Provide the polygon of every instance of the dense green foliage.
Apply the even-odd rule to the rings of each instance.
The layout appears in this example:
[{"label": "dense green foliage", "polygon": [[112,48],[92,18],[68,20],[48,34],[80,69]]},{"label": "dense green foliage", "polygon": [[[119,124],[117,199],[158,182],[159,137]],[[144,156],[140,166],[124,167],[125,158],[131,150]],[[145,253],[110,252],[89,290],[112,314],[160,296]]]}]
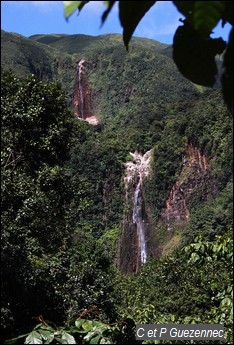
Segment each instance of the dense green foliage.
[{"label": "dense green foliage", "polygon": [[[113,35],[96,38],[59,35],[38,35],[32,39],[19,38],[25,42],[34,42],[36,47],[51,49],[58,55],[62,49],[73,62],[83,57],[89,61],[91,67],[87,71],[89,85],[92,91],[95,113],[101,121],[96,127],[75,119],[68,107],[73,86],[67,87],[69,77],[63,86],[67,88],[67,99],[58,82],[44,83],[34,76],[21,80],[11,73],[2,73],[2,304],[2,341],[13,337],[20,341],[28,336],[28,343],[43,342],[79,343],[134,343],[134,325],[140,322],[161,323],[225,323],[226,342],[232,342],[231,324],[232,320],[231,307],[232,229],[232,140],[231,117],[223,102],[220,90],[201,89],[181,76],[173,64],[168,47],[148,40],[135,39],[128,54],[121,45],[120,36]],[[186,229],[178,229],[182,241],[179,248],[169,256],[156,260],[151,258],[139,274],[124,276],[116,269],[117,249],[125,206],[123,181],[124,163],[132,158],[128,153],[137,149],[143,153],[153,147],[152,172],[147,182],[145,193],[147,206],[151,207],[155,220],[164,205],[167,194],[180,175],[183,155],[188,143],[200,148],[210,162],[210,170],[214,178],[217,191],[215,199],[208,192],[208,198],[203,200],[202,190],[198,190],[189,203],[191,219]],[[61,82],[66,79],[67,66],[59,65],[57,77]],[[165,241],[166,235],[162,230],[154,235]],[[70,67],[70,76],[76,72],[75,65]],[[151,71],[157,71],[157,79]],[[18,334],[27,334],[18,339]],[[14,71],[19,72],[17,63]]]},{"label": "dense green foliage", "polygon": [[85,134],[85,125],[74,120],[70,112],[60,87],[55,83],[46,85],[32,76],[21,83],[12,73],[2,73],[2,215],[2,304],[2,317],[3,337],[29,326],[38,314],[46,315],[57,322],[66,315],[71,316],[89,305],[102,306],[101,318],[108,318],[104,310],[112,318],[113,309],[111,300],[107,297],[111,292],[111,287],[107,283],[110,272],[108,256],[103,251],[100,244],[95,242],[89,231],[85,233],[86,227],[79,227],[79,223],[74,221],[79,210],[83,210],[88,207],[86,199],[81,197],[85,191],[79,185],[79,192],[74,194],[78,181],[73,182],[68,164],[72,145],[81,141]]},{"label": "dense green foliage", "polygon": [[1,55],[2,59],[1,66],[4,70],[12,69],[18,77],[22,79],[31,74],[33,74],[44,81],[51,81],[56,79],[60,81],[69,98],[70,103],[72,98],[72,90],[71,86],[74,81],[74,77],[72,69],[75,64],[73,57],[64,51],[59,52],[51,47],[45,45],[33,40],[30,40],[23,36],[15,33],[9,33],[1,30]]},{"label": "dense green foliage", "polygon": [[233,307],[232,303],[233,295],[232,278],[233,256],[232,249],[233,245],[231,229],[223,236],[217,236],[213,242],[209,242],[203,237],[196,238],[195,241],[173,255],[157,261],[153,260],[146,265],[138,275],[128,276],[124,278],[120,276],[117,286],[116,293],[119,298],[120,311],[123,315],[133,319],[137,323],[151,323],[155,324],[159,323],[163,324],[172,323],[223,323],[225,326],[225,336],[228,343],[232,343],[232,331]]},{"label": "dense green foliage", "polygon": [[[170,257],[156,261],[152,260],[141,271],[138,275],[123,277],[117,274],[114,282],[116,299],[120,315],[124,321],[111,325],[91,320],[76,318],[69,320],[64,327],[51,326],[41,318],[42,323],[38,324],[31,333],[26,334],[6,342],[8,344],[14,343],[22,338],[26,338],[26,343],[60,343],[71,344],[88,343],[92,344],[103,343],[135,343],[133,329],[134,324],[143,323],[166,324],[187,323],[225,324],[225,343],[232,343],[233,335],[232,325],[233,315],[233,288],[232,283],[233,249],[233,241],[229,234],[224,236],[217,236],[214,242],[209,242],[201,237],[196,238],[195,243],[192,243]],[[177,341],[169,342],[162,341],[159,343],[190,343],[185,341]]]}]

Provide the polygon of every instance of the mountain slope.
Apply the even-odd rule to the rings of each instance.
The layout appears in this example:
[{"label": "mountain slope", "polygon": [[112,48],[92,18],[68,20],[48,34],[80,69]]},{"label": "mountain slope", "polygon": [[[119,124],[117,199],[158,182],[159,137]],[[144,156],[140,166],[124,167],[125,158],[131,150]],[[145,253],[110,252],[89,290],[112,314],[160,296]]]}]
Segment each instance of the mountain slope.
[{"label": "mountain slope", "polygon": [[115,111],[112,100],[124,109],[129,97],[133,106],[137,99],[150,97],[150,101],[157,98],[157,102],[163,99],[169,101],[169,98],[181,97],[183,92],[196,92],[194,86],[180,75],[171,59],[167,58],[164,53],[168,46],[147,39],[135,38],[132,43],[130,53],[126,52],[120,35],[106,35],[94,37],[83,35],[35,35],[28,39],[19,35],[2,32],[2,65],[4,69],[12,68],[18,75],[22,77],[30,73],[34,73],[43,80],[56,79],[62,82],[71,103],[76,74],[76,63],[82,59],[87,60],[92,70],[90,85],[94,90],[93,102],[98,113],[105,112],[114,115]]},{"label": "mountain slope", "polygon": [[[152,174],[142,191],[149,224],[148,237],[152,240],[148,251],[154,256],[166,252],[168,244],[173,238],[174,230],[166,232],[166,223],[170,213],[168,207],[173,203],[173,210],[170,222],[187,232],[187,224],[176,224],[176,216],[182,219],[186,218],[175,206],[174,195],[179,195],[180,203],[186,203],[186,207],[182,208],[193,218],[193,208],[213,197],[212,192],[200,193],[199,188],[210,190],[213,180],[218,181],[215,185],[216,195],[225,187],[231,176],[230,155],[231,130],[229,126],[229,117],[218,91],[201,89],[181,76],[170,56],[170,46],[146,39],[134,38],[131,42],[129,53],[125,49],[120,35],[104,35],[95,37],[84,35],[37,35],[27,38],[14,34],[2,32],[2,67],[11,68],[20,76],[34,73],[43,80],[58,79],[67,93],[69,105],[76,116],[86,120],[94,118],[99,122],[99,126],[88,130],[86,141],[74,148],[71,164],[74,177],[79,175],[92,205],[86,213],[86,220],[97,236],[114,227],[120,228],[123,233],[128,230],[128,225],[123,229],[120,221],[131,222],[133,204],[129,203],[129,213],[123,214],[125,202],[123,198],[124,192],[123,180],[124,172],[124,164],[129,158],[129,152],[137,151],[143,153],[152,149]],[[210,162],[209,174],[203,173],[205,180],[201,184],[193,182],[201,176],[188,176],[188,188],[196,188],[184,198],[175,186],[182,183],[179,176],[183,171],[183,160],[189,147]],[[138,182],[136,178],[132,186],[132,199]],[[133,227],[133,246],[136,240],[135,228]],[[226,166],[226,172],[222,173],[222,166]],[[125,235],[121,235],[125,243]],[[120,246],[126,245],[120,241]],[[122,252],[122,257],[128,255]]]},{"label": "mountain slope", "polygon": [[[31,74],[34,74],[42,80],[47,81],[57,79],[63,84],[65,88],[73,83],[74,76],[72,72],[73,66],[74,63],[69,55],[63,52],[59,52],[53,48],[27,38],[21,35],[13,33],[9,33],[1,30],[1,67],[5,70],[12,69],[18,77],[23,78]],[[70,88],[68,88],[68,96],[72,98],[72,92]]]}]

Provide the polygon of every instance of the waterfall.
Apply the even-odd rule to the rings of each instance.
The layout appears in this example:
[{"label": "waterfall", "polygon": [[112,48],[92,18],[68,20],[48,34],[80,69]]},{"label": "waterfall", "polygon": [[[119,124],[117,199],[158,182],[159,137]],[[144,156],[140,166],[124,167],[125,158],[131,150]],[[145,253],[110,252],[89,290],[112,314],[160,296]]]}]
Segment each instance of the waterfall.
[{"label": "waterfall", "polygon": [[133,223],[137,225],[137,231],[140,254],[140,257],[141,265],[145,264],[147,258],[146,249],[145,232],[144,221],[142,217],[142,194],[141,185],[142,181],[140,176],[140,178],[136,188],[134,195],[133,218]]},{"label": "waterfall", "polygon": [[135,237],[137,241],[137,257],[135,258],[136,266],[136,271],[141,266],[145,264],[147,260],[146,232],[146,215],[144,210],[143,187],[145,177],[147,177],[150,171],[151,151],[147,151],[144,155],[136,151],[133,153],[129,152],[133,159],[132,161],[125,163],[125,176],[124,178],[126,194],[126,201],[132,205],[131,211],[132,223],[128,225],[131,229],[131,224],[134,225],[133,228],[136,227],[136,233]]},{"label": "waterfall", "polygon": [[78,83],[79,101],[79,117],[83,119],[84,117],[84,96],[83,83],[82,78],[84,71],[84,65],[85,59],[84,61],[83,59],[79,61],[77,69],[78,77]]},{"label": "waterfall", "polygon": [[83,120],[93,125],[99,124],[99,120],[93,112],[92,105],[92,98],[91,94],[92,94],[91,90],[88,84],[87,71],[90,67],[90,63],[83,59],[81,59],[77,64],[77,69],[74,90],[74,96],[73,100],[74,114],[79,120]]}]

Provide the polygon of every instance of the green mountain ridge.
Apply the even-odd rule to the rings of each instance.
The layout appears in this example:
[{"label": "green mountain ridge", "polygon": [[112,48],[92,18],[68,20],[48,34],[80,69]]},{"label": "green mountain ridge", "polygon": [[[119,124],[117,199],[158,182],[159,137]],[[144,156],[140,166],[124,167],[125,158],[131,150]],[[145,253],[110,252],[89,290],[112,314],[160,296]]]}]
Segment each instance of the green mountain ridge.
[{"label": "green mountain ridge", "polygon": [[129,53],[127,53],[123,45],[121,35],[103,35],[94,37],[85,35],[35,35],[30,38],[10,36],[6,33],[2,33],[2,68],[7,69],[12,68],[18,76],[24,77],[28,74],[32,73],[45,80],[60,80],[67,94],[71,106],[74,95],[77,62],[84,58],[90,64],[90,72],[87,71],[92,98],[93,106],[98,117],[103,119],[110,118],[106,114],[114,116],[116,111],[113,102],[118,103],[118,107],[124,112],[130,99],[133,108],[140,106],[139,101],[143,103],[145,98],[151,98],[146,103],[153,103],[168,100],[177,97],[189,97],[190,93],[199,94],[195,86],[180,75],[171,59],[167,57],[169,46],[149,39],[133,38]]}]

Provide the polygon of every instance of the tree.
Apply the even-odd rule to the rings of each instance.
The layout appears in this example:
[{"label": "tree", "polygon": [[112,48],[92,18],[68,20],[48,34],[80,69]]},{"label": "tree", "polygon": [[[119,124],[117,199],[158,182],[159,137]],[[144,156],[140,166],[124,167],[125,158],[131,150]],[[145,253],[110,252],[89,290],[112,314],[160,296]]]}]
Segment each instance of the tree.
[{"label": "tree", "polygon": [[[178,10],[186,19],[181,20],[182,25],[178,27],[174,35],[173,48],[173,58],[180,72],[191,81],[200,85],[211,87],[215,84],[218,71],[215,59],[217,54],[223,54],[223,73],[221,77],[222,90],[224,99],[230,111],[232,111],[233,107],[233,27],[230,33],[228,43],[224,42],[222,38],[216,39],[210,37],[213,29],[221,19],[223,27],[227,22],[233,25],[233,1],[172,1]],[[132,36],[138,24],[144,16],[157,1],[119,1],[119,16],[120,22],[123,28],[123,40],[127,49]],[[77,9],[80,11],[90,1],[64,1],[64,8],[65,18],[67,18]],[[102,16],[102,25],[105,21],[116,2],[117,1],[104,1],[106,8]]]},{"label": "tree", "polygon": [[72,113],[68,110],[65,98],[58,83],[44,84],[33,76],[21,82],[11,73],[2,73],[1,94],[2,136],[2,197],[1,201],[2,219],[2,253],[1,257],[2,269],[2,323],[4,331],[10,332],[14,323],[13,317],[20,324],[30,323],[33,317],[40,310],[58,309],[59,298],[54,293],[56,280],[64,278],[62,267],[62,254],[66,247],[66,241],[70,235],[67,225],[67,211],[71,196],[71,188],[68,177],[66,165],[68,161],[73,127]]},{"label": "tree", "polygon": [[115,318],[115,310],[111,294],[111,271],[109,258],[99,243],[74,219],[87,208],[87,190],[83,190],[83,184],[72,178],[70,161],[71,155],[71,148],[84,140],[87,124],[76,120],[68,108],[65,96],[57,82],[45,84],[33,75],[20,82],[11,72],[3,72],[1,82],[2,146],[2,197],[1,202],[2,218],[1,289],[2,297],[1,302],[2,340],[18,333],[26,331],[35,321],[40,314],[59,323],[67,317],[72,317],[79,314],[82,309],[87,309],[92,305],[101,310],[98,318],[111,321]]}]

